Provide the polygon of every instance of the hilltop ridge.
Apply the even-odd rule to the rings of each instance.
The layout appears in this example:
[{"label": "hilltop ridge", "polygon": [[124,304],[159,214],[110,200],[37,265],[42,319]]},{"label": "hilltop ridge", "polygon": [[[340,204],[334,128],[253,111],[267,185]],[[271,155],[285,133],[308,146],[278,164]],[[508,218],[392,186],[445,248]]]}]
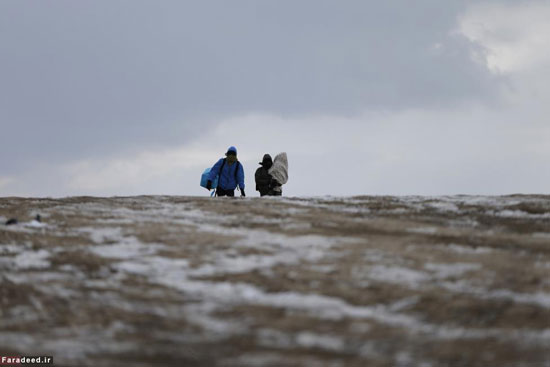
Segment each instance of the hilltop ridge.
[{"label": "hilltop ridge", "polygon": [[[550,358],[550,203],[550,195],[515,195],[498,197],[484,196],[393,197],[387,196],[240,199],[163,196],[116,197],[111,198],[75,197],[60,199],[0,198],[0,222],[16,216],[19,224],[0,227],[0,355],[54,355],[55,366],[83,365],[106,366],[167,366],[407,366],[411,365],[496,366],[544,365]],[[38,213],[42,221],[33,220]]]}]

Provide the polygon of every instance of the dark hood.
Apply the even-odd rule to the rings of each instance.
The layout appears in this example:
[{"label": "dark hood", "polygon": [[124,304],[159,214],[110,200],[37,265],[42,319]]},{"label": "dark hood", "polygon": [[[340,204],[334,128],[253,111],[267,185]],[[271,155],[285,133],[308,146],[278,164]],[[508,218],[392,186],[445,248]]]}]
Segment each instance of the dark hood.
[{"label": "dark hood", "polygon": [[272,158],[269,154],[265,154],[263,157],[263,158],[262,162],[258,163],[261,165],[265,168],[267,169],[271,168],[271,167],[273,164]]}]

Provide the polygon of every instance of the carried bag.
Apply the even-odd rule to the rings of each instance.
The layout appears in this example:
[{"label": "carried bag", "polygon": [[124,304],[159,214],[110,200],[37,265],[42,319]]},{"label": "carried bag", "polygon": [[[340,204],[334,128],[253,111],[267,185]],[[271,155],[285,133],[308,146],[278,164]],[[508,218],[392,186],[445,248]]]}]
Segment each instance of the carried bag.
[{"label": "carried bag", "polygon": [[281,185],[287,184],[288,178],[288,160],[286,152],[279,153],[274,159],[272,167],[270,168],[268,172],[272,177],[275,180]]},{"label": "carried bag", "polygon": [[[201,187],[207,188],[207,184],[208,178],[210,174],[211,170],[211,168],[206,168],[202,174],[200,184]],[[212,183],[212,188],[216,188],[218,183],[218,179],[219,175],[216,175],[216,176]]]}]

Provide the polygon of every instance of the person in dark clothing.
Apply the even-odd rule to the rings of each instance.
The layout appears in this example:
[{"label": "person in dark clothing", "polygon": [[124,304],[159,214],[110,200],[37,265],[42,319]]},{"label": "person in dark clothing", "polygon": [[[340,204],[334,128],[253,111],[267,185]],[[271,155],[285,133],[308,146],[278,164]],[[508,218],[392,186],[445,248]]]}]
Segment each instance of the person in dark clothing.
[{"label": "person in dark clothing", "polygon": [[237,159],[237,150],[234,146],[230,146],[226,154],[226,158],[222,158],[215,163],[210,172],[206,187],[209,191],[212,187],[212,183],[218,175],[218,183],[216,191],[216,196],[228,196],[233,197],[235,196],[234,191],[239,185],[241,193],[241,197],[245,197],[244,170],[243,166]]},{"label": "person in dark clothing", "polygon": [[271,156],[268,154],[264,154],[262,162],[258,163],[263,167],[259,167],[256,171],[255,175],[256,187],[256,191],[259,191],[261,196],[269,195],[271,188],[270,186],[272,181],[272,176],[268,172],[272,165],[273,164]]}]

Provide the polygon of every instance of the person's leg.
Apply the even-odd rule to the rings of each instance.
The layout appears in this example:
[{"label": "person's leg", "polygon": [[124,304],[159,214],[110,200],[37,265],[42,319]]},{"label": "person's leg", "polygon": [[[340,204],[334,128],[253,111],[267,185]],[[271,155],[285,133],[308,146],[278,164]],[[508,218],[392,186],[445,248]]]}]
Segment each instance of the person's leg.
[{"label": "person's leg", "polygon": [[230,197],[234,197],[235,195],[235,190],[227,190],[225,191],[227,196]]},{"label": "person's leg", "polygon": [[218,186],[216,193],[216,194],[218,197],[222,197],[227,195],[227,191],[219,187]]},{"label": "person's leg", "polygon": [[273,190],[271,190],[266,194],[269,196],[282,196],[282,190],[280,191],[276,191],[272,189]]}]

